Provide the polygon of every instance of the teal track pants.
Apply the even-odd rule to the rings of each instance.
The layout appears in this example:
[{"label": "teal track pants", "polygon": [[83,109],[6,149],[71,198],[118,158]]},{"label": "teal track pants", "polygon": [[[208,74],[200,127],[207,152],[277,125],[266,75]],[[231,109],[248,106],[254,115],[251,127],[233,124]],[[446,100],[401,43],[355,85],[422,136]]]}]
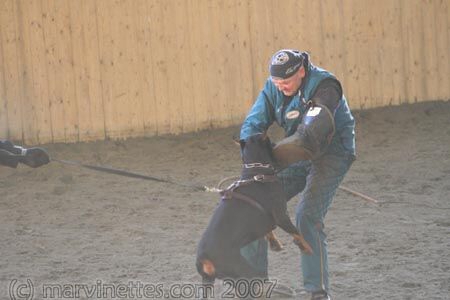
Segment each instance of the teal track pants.
[{"label": "teal track pants", "polygon": [[[329,290],[327,250],[326,236],[324,232],[324,219],[338,187],[354,160],[354,156],[349,154],[332,154],[328,153],[313,161],[302,161],[292,165],[278,174],[288,198],[289,199],[300,193],[300,199],[296,209],[296,225],[314,251],[314,255],[301,255],[301,265],[304,288],[308,291]],[[257,269],[267,274],[268,264],[268,245],[264,238],[249,244],[240,250],[242,255]]]}]

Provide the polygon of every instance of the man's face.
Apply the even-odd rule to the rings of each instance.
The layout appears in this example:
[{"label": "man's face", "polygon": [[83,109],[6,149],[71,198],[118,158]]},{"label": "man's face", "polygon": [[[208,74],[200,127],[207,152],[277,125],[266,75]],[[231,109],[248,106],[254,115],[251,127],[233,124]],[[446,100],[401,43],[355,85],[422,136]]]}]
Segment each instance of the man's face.
[{"label": "man's face", "polygon": [[305,75],[305,72],[304,67],[301,67],[294,75],[290,77],[285,79],[274,77],[271,78],[272,83],[286,96],[291,96],[295,94],[298,90],[300,86]]}]

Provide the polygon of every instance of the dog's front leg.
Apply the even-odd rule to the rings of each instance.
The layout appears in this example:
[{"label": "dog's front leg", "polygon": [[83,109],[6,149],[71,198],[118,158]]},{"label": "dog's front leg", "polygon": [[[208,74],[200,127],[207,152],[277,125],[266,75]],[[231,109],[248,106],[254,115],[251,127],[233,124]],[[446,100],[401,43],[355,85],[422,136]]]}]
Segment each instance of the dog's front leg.
[{"label": "dog's front leg", "polygon": [[303,235],[294,233],[296,234],[292,234],[292,235],[294,239],[294,243],[305,253],[310,255],[313,254],[313,251],[311,247],[307,241],[303,238]]},{"label": "dog's front leg", "polygon": [[302,251],[307,254],[313,254],[312,248],[310,246],[303,237],[302,235],[292,222],[287,212],[285,201],[279,205],[274,207],[272,214],[274,218],[276,224],[282,229],[294,237],[294,243],[299,246]]},{"label": "dog's front leg", "polygon": [[279,239],[278,239],[273,231],[271,231],[265,236],[267,241],[269,242],[270,248],[273,251],[278,252],[282,250],[283,250],[283,246]]}]

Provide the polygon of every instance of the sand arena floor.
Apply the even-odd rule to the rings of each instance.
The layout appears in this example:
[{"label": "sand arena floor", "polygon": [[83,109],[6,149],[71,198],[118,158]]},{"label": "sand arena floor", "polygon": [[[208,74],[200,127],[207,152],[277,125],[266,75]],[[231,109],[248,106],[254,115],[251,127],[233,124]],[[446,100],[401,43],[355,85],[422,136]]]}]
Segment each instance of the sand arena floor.
[{"label": "sand arena floor", "polygon": [[[54,162],[37,170],[22,166],[17,169],[0,167],[0,299],[9,299],[8,288],[30,280],[34,285],[35,299],[41,299],[43,284],[127,284],[131,281],[152,284],[163,284],[165,288],[175,283],[190,283],[199,281],[194,265],[196,245],[219,198],[217,194],[194,191],[185,187],[106,174]],[[431,102],[427,103],[356,112],[358,157],[342,184],[379,200],[376,205],[339,190],[326,219],[326,230],[329,240],[329,259],[333,299],[450,299],[450,102]],[[177,181],[185,184],[213,186],[224,177],[238,175],[240,171],[239,149],[232,142],[231,136],[238,132],[238,126],[186,135],[74,144],[44,145],[53,157],[110,166]],[[270,253],[270,276],[285,285],[301,287],[299,252],[285,233],[278,229],[277,234],[286,246],[282,253]],[[289,201],[289,211],[293,218],[297,198]],[[270,133],[274,140],[280,135],[276,129]]]}]

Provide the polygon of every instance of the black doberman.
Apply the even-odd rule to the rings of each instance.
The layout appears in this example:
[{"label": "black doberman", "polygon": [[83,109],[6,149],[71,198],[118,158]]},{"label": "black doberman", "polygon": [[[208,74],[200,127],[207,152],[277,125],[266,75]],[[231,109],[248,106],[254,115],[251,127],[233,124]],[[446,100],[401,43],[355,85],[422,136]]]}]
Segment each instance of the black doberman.
[{"label": "black doberman", "polygon": [[286,199],[282,187],[275,174],[274,163],[272,152],[272,145],[268,137],[264,133],[249,137],[246,141],[241,141],[241,150],[243,162],[243,167],[240,180],[234,183],[222,193],[222,199],[215,211],[199,243],[198,248],[196,266],[205,283],[213,283],[215,278],[244,279],[264,278],[265,274],[252,267],[240,253],[240,249],[248,243],[263,237],[278,226],[293,236],[295,242],[304,253],[312,254],[312,249],[291,221],[287,212]]}]

